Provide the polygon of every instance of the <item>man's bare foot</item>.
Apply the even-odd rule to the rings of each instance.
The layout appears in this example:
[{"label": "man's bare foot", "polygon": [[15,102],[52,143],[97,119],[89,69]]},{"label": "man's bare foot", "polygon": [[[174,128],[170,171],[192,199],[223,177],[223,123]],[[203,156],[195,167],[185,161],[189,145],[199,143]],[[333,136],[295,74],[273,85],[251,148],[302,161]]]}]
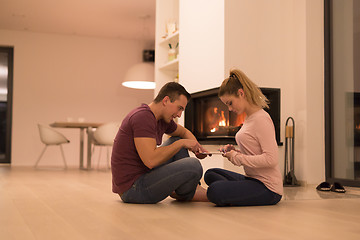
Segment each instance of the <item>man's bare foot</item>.
[{"label": "man's bare foot", "polygon": [[[199,185],[198,184],[196,191],[192,200],[190,201],[199,202],[208,202],[209,200],[207,198],[206,191],[207,193],[206,189],[205,189]],[[184,201],[181,197],[176,194],[175,191],[171,193],[170,196],[171,197],[179,201]]]},{"label": "man's bare foot", "polygon": [[207,190],[202,187],[203,186],[198,185],[196,191],[192,200],[190,201],[203,202],[209,202],[208,198],[207,197]]},{"label": "man's bare foot", "polygon": [[179,201],[181,201],[181,200],[180,196],[177,195],[175,191],[171,193],[170,196],[170,197],[175,199]]}]

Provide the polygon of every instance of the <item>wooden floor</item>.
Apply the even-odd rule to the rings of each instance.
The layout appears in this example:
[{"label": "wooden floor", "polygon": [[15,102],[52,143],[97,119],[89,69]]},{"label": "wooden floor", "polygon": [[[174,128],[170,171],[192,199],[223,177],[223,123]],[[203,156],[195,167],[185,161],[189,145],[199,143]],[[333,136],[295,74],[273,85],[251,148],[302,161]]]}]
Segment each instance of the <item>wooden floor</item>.
[{"label": "wooden floor", "polygon": [[138,239],[198,239],[232,239],[272,239],[276,240],[303,239],[360,239],[360,190],[356,188],[347,188],[347,194],[328,193],[320,193],[315,190],[315,186],[292,188],[286,188],[284,198],[277,206],[251,207],[216,207],[210,203],[180,203],[169,198],[158,204],[150,205],[125,204],[120,201],[119,197],[111,192],[111,175],[109,171],[57,170],[35,170],[31,168],[11,168],[0,165],[0,240],[7,240],[16,239],[23,240],[42,239],[46,240],[65,239],[101,240],[112,239],[123,239],[127,240]]}]

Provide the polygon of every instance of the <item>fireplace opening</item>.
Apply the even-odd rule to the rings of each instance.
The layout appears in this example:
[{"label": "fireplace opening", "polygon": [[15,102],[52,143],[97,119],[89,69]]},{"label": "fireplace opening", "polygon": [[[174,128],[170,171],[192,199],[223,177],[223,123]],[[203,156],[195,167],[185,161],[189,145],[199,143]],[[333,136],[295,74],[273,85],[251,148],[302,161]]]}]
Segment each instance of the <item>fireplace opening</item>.
[{"label": "fireplace opening", "polygon": [[[228,110],[227,106],[221,102],[217,95],[219,88],[211,89],[191,94],[191,99],[188,104],[185,111],[185,127],[193,133],[200,143],[205,144],[220,144],[235,143],[235,135],[241,127],[246,117],[245,113],[238,115]],[[277,144],[282,145],[280,141],[280,89],[274,88],[261,88],[262,92],[270,100],[269,109],[265,109],[269,114],[274,122]]]}]

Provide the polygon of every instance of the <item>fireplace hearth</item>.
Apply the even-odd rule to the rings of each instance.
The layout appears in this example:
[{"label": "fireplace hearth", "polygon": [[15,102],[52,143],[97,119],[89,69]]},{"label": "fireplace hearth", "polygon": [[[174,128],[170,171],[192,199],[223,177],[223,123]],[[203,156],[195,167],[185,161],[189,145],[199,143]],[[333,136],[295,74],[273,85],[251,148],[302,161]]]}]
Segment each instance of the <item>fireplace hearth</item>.
[{"label": "fireplace hearth", "polygon": [[[192,132],[201,144],[210,144],[219,145],[231,143],[235,144],[235,134],[241,127],[246,117],[246,113],[239,115],[229,111],[226,105],[221,102],[217,95],[219,88],[211,89],[191,94],[191,99],[188,104],[185,111],[185,127]],[[262,92],[270,100],[269,109],[265,109],[269,114],[274,122],[277,145],[283,145],[280,141],[280,89],[276,88],[261,88]]]}]

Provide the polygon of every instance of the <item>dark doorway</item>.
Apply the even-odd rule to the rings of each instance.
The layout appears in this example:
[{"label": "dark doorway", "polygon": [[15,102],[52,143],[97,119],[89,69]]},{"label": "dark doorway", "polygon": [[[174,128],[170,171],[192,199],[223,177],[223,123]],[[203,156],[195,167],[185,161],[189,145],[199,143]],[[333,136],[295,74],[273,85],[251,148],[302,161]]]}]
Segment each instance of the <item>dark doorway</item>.
[{"label": "dark doorway", "polygon": [[360,62],[360,1],[342,1],[324,0],[325,48],[325,135],[326,179],[330,182],[338,181],[347,186],[360,186],[360,77],[360,68],[358,67]]},{"label": "dark doorway", "polygon": [[11,163],[11,142],[12,112],[12,103],[13,81],[13,47],[0,47],[0,163]]}]

